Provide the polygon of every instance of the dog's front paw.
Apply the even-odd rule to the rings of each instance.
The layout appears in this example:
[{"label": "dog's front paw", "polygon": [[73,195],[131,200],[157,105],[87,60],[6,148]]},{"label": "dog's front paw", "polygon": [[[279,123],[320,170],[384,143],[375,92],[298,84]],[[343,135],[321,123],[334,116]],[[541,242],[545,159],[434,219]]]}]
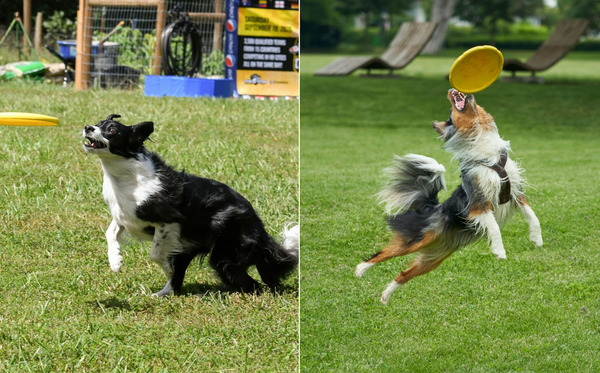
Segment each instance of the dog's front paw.
[{"label": "dog's front paw", "polygon": [[530,235],[530,241],[537,247],[542,247],[543,245],[543,240],[541,234],[537,233],[535,233]]},{"label": "dog's front paw", "polygon": [[155,293],[151,294],[151,298],[152,297],[160,298],[169,296],[173,294],[173,292],[171,291],[165,291],[164,289]]},{"label": "dog's front paw", "polygon": [[382,305],[387,306],[388,301],[389,299],[389,295],[386,295],[385,290],[383,293],[382,291],[381,301]]},{"label": "dog's front paw", "polygon": [[500,246],[496,247],[492,247],[492,252],[495,256],[496,254],[497,259],[500,259],[504,260],[508,258],[507,257],[505,250],[503,246]]},{"label": "dog's front paw", "polygon": [[381,299],[380,300],[383,305],[386,306],[391,296],[401,285],[396,282],[397,281],[392,281],[388,286],[382,293]]},{"label": "dog's front paw", "polygon": [[374,265],[374,263],[370,263],[365,262],[358,264],[356,268],[355,269],[355,276],[358,278],[362,277],[363,275],[368,269]]},{"label": "dog's front paw", "polygon": [[110,266],[112,271],[116,273],[119,272],[123,264],[123,257],[120,255],[115,255],[117,256],[109,257]]},{"label": "dog's front paw", "polygon": [[165,297],[173,294],[174,292],[174,290],[171,284],[171,280],[168,280],[163,289],[157,292],[152,294],[152,297]]},{"label": "dog's front paw", "polygon": [[504,260],[508,259],[507,258],[507,256],[505,252],[504,253],[498,254],[496,254],[497,259]]}]

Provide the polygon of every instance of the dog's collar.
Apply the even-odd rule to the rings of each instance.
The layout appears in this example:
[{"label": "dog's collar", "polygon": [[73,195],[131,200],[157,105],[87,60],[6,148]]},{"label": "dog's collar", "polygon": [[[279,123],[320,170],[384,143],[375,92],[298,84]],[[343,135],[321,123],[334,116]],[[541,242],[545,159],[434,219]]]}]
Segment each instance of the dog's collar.
[{"label": "dog's collar", "polygon": [[498,173],[500,177],[501,181],[501,187],[499,195],[499,204],[507,203],[510,199],[510,195],[511,187],[507,172],[506,173],[505,167],[508,157],[508,153],[506,149],[503,149],[501,155],[499,162],[489,167]]}]

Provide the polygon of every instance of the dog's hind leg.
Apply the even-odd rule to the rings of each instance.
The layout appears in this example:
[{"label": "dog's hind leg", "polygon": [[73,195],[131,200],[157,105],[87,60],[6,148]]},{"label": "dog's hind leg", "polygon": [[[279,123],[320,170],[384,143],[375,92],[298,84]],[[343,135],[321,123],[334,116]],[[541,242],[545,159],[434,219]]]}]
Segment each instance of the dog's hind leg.
[{"label": "dog's hind leg", "polygon": [[122,266],[123,262],[123,258],[121,252],[120,240],[125,228],[121,226],[113,219],[106,232],[106,236],[108,247],[108,256],[111,270],[115,272],[119,272]]},{"label": "dog's hind leg", "polygon": [[427,231],[421,239],[415,242],[407,242],[408,240],[399,234],[396,235],[392,243],[387,247],[374,255],[369,259],[357,265],[355,272],[356,277],[361,277],[370,268],[376,264],[398,256],[401,256],[409,254],[419,250],[432,243],[437,235],[432,231]]},{"label": "dog's hind leg", "polygon": [[520,195],[518,199],[518,206],[528,222],[529,226],[530,234],[530,241],[537,247],[542,247],[543,243],[540,224],[538,219],[528,203],[525,195]]},{"label": "dog's hind leg", "polygon": [[[155,228],[154,238],[150,252],[150,259],[156,263],[162,268],[167,279],[170,282],[173,275],[173,269],[172,264],[168,258],[174,254],[182,251],[180,239],[180,228],[179,224],[174,223],[172,224],[161,224]],[[162,291],[152,295],[160,296]]]},{"label": "dog's hind leg", "polygon": [[230,243],[219,242],[215,244],[209,258],[209,263],[215,270],[223,282],[235,289],[241,290],[247,293],[250,293],[259,288],[259,283],[247,274],[247,270],[250,264],[247,263],[246,260],[240,258],[240,255],[236,255],[238,250],[243,251]]},{"label": "dog's hind leg", "polygon": [[394,279],[382,293],[381,300],[382,305],[386,305],[391,295],[401,286],[405,284],[413,278],[417,276],[425,274],[436,268],[449,256],[453,253],[453,250],[446,250],[434,247],[430,247],[421,252],[417,258],[412,263],[411,267],[401,273]]},{"label": "dog's hind leg", "polygon": [[173,274],[170,282],[174,292],[179,292],[181,289],[185,275],[187,269],[192,260],[196,257],[196,253],[182,252],[172,257]]},{"label": "dog's hind leg", "polygon": [[500,228],[491,209],[483,210],[472,209],[467,219],[472,223],[475,229],[484,231],[491,244],[491,250],[493,254],[495,254],[498,259],[506,259],[506,254],[502,240]]},{"label": "dog's hind leg", "polygon": [[175,292],[179,292],[181,289],[187,268],[196,255],[191,253],[183,252],[173,255],[170,260],[172,265],[172,277],[168,280],[163,289],[153,295],[161,297],[169,295]]},{"label": "dog's hind leg", "polygon": [[261,228],[260,233],[262,236],[255,248],[254,264],[263,282],[272,290],[279,288],[282,280],[286,278],[297,266],[299,253],[299,226],[286,231],[284,235],[283,244],[278,243]]}]

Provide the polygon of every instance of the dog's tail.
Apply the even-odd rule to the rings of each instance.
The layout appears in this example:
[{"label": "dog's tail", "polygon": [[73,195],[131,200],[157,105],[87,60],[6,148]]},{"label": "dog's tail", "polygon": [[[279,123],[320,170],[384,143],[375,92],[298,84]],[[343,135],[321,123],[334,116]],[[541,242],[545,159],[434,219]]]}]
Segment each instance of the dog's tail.
[{"label": "dog's tail", "polygon": [[387,206],[385,206],[386,212],[390,215],[396,215],[409,210],[413,210],[418,211],[425,206],[438,205],[437,195],[441,189],[446,189],[444,174],[446,168],[433,159],[422,155],[410,154],[403,157],[396,156],[392,165],[385,170],[390,176],[388,184],[384,190],[378,194],[379,200]]},{"label": "dog's tail", "polygon": [[282,246],[293,256],[298,259],[299,255],[300,243],[300,224],[296,225],[289,228],[291,224],[285,224],[284,231],[282,235]]},{"label": "dog's tail", "polygon": [[269,236],[265,245],[263,254],[258,257],[256,265],[258,271],[262,279],[269,287],[273,288],[279,286],[282,280],[286,278],[297,267],[299,260],[300,238],[300,226],[296,225],[290,228],[287,224],[283,231],[281,244],[277,243],[273,238]]}]

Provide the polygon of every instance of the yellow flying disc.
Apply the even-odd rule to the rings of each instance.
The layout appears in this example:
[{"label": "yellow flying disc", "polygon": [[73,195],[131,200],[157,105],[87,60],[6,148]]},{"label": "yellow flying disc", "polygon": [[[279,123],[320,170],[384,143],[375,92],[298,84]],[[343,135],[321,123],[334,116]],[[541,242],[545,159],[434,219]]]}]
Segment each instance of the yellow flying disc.
[{"label": "yellow flying disc", "polygon": [[26,113],[4,112],[0,114],[0,125],[13,126],[55,126],[59,124],[59,119],[45,115]]},{"label": "yellow flying disc", "polygon": [[449,78],[450,84],[457,90],[466,94],[478,92],[483,90],[490,86],[498,77],[502,70],[504,61],[502,53],[493,46],[486,45],[484,46],[478,46],[470,49],[465,52],[456,60],[451,68]]}]

